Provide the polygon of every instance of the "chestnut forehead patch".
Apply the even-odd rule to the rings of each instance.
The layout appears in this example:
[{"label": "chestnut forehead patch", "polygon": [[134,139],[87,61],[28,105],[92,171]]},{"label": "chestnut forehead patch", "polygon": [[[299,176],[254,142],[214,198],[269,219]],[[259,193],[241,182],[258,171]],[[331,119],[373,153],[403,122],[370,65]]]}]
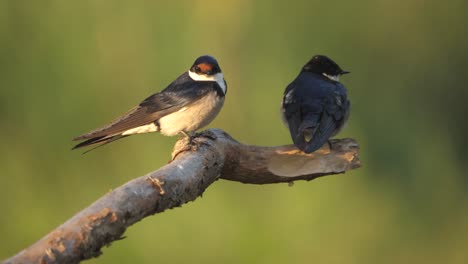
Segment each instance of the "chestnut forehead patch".
[{"label": "chestnut forehead patch", "polygon": [[205,63],[201,63],[197,65],[200,69],[203,72],[207,72],[212,70],[213,66],[211,64]]}]

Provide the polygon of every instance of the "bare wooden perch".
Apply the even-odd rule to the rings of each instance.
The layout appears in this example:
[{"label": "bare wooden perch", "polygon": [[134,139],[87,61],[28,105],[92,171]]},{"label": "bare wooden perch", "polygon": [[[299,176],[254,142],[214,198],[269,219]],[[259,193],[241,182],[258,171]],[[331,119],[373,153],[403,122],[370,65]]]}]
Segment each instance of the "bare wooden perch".
[{"label": "bare wooden perch", "polygon": [[265,147],[244,145],[236,141],[223,131],[218,129],[212,129],[203,132],[194,139],[195,144],[189,146],[187,140],[178,140],[173,152],[173,161],[156,171],[130,181],[107,194],[41,239],[34,244],[8,259],[3,263],[77,263],[83,260],[99,256],[103,246],[108,245],[113,241],[121,239],[126,228],[145,217],[178,206],[195,199],[202,194],[207,187],[219,178],[238,182],[257,184],[288,182],[299,180],[311,180],[321,176],[338,174],[360,166],[357,143],[352,139],[331,140],[331,148],[327,145],[312,154],[306,154],[291,146]]}]

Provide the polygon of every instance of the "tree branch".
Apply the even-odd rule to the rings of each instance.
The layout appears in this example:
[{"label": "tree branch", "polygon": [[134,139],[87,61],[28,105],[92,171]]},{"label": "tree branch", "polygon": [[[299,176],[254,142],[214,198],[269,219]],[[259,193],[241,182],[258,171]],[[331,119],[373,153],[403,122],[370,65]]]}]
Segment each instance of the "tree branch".
[{"label": "tree branch", "polygon": [[207,187],[219,178],[246,183],[259,184],[290,182],[298,180],[311,180],[321,176],[343,173],[348,170],[358,168],[360,164],[358,156],[358,144],[352,139],[331,140],[331,147],[326,145],[312,154],[305,154],[293,146],[266,147],[245,145],[236,141],[223,131],[218,129],[211,129],[203,132],[194,139],[194,144],[189,145],[187,139],[182,139],[177,142],[172,154],[173,161],[156,171],[130,181],[107,194],[35,243],[3,263],[74,263],[101,255],[100,249],[113,241],[121,239],[126,228],[146,217],[183,204],[192,201],[202,194]]}]

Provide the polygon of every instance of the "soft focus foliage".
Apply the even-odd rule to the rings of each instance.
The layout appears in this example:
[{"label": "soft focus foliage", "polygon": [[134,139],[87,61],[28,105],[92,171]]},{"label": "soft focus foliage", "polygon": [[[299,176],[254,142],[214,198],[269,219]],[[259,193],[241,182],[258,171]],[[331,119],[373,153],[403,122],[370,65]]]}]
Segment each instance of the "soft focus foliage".
[{"label": "soft focus foliage", "polygon": [[289,144],[291,140],[279,117],[279,105],[284,88],[297,74],[302,65],[314,54],[327,54],[352,74],[342,77],[353,103],[351,120],[339,137],[355,137],[361,144],[363,168],[346,174],[323,178],[310,182],[298,182],[291,188],[285,184],[258,186],[222,181],[216,183],[197,201],[146,219],[127,230],[125,239],[104,250],[104,255],[87,263],[468,263],[468,181],[463,170],[467,163],[467,110],[468,36],[467,1],[402,1],[248,1],[64,1],[54,0],[32,1],[2,0],[0,4],[0,161],[1,174],[0,211],[0,259],[5,259],[32,243],[105,193],[131,179],[158,168],[167,162],[175,139],[153,134],[130,137],[84,155],[79,151],[71,152],[71,138],[109,121],[152,93],[160,90],[189,67],[197,56],[210,53],[217,58],[228,82],[226,106],[211,126],[224,129],[241,142],[263,145]]}]

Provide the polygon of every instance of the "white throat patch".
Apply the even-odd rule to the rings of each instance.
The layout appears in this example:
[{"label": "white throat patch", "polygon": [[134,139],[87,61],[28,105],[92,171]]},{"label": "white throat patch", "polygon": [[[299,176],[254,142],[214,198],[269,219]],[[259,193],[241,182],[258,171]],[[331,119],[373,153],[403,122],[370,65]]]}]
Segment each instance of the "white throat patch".
[{"label": "white throat patch", "polygon": [[192,72],[189,69],[188,73],[191,78],[196,81],[216,81],[221,88],[224,95],[226,92],[226,85],[224,79],[224,77],[222,73],[216,73],[216,74],[212,76],[208,76],[203,74],[199,74]]},{"label": "white throat patch", "polygon": [[329,75],[325,73],[322,73],[323,75],[329,79],[334,81],[339,82],[340,76],[341,75]]}]

